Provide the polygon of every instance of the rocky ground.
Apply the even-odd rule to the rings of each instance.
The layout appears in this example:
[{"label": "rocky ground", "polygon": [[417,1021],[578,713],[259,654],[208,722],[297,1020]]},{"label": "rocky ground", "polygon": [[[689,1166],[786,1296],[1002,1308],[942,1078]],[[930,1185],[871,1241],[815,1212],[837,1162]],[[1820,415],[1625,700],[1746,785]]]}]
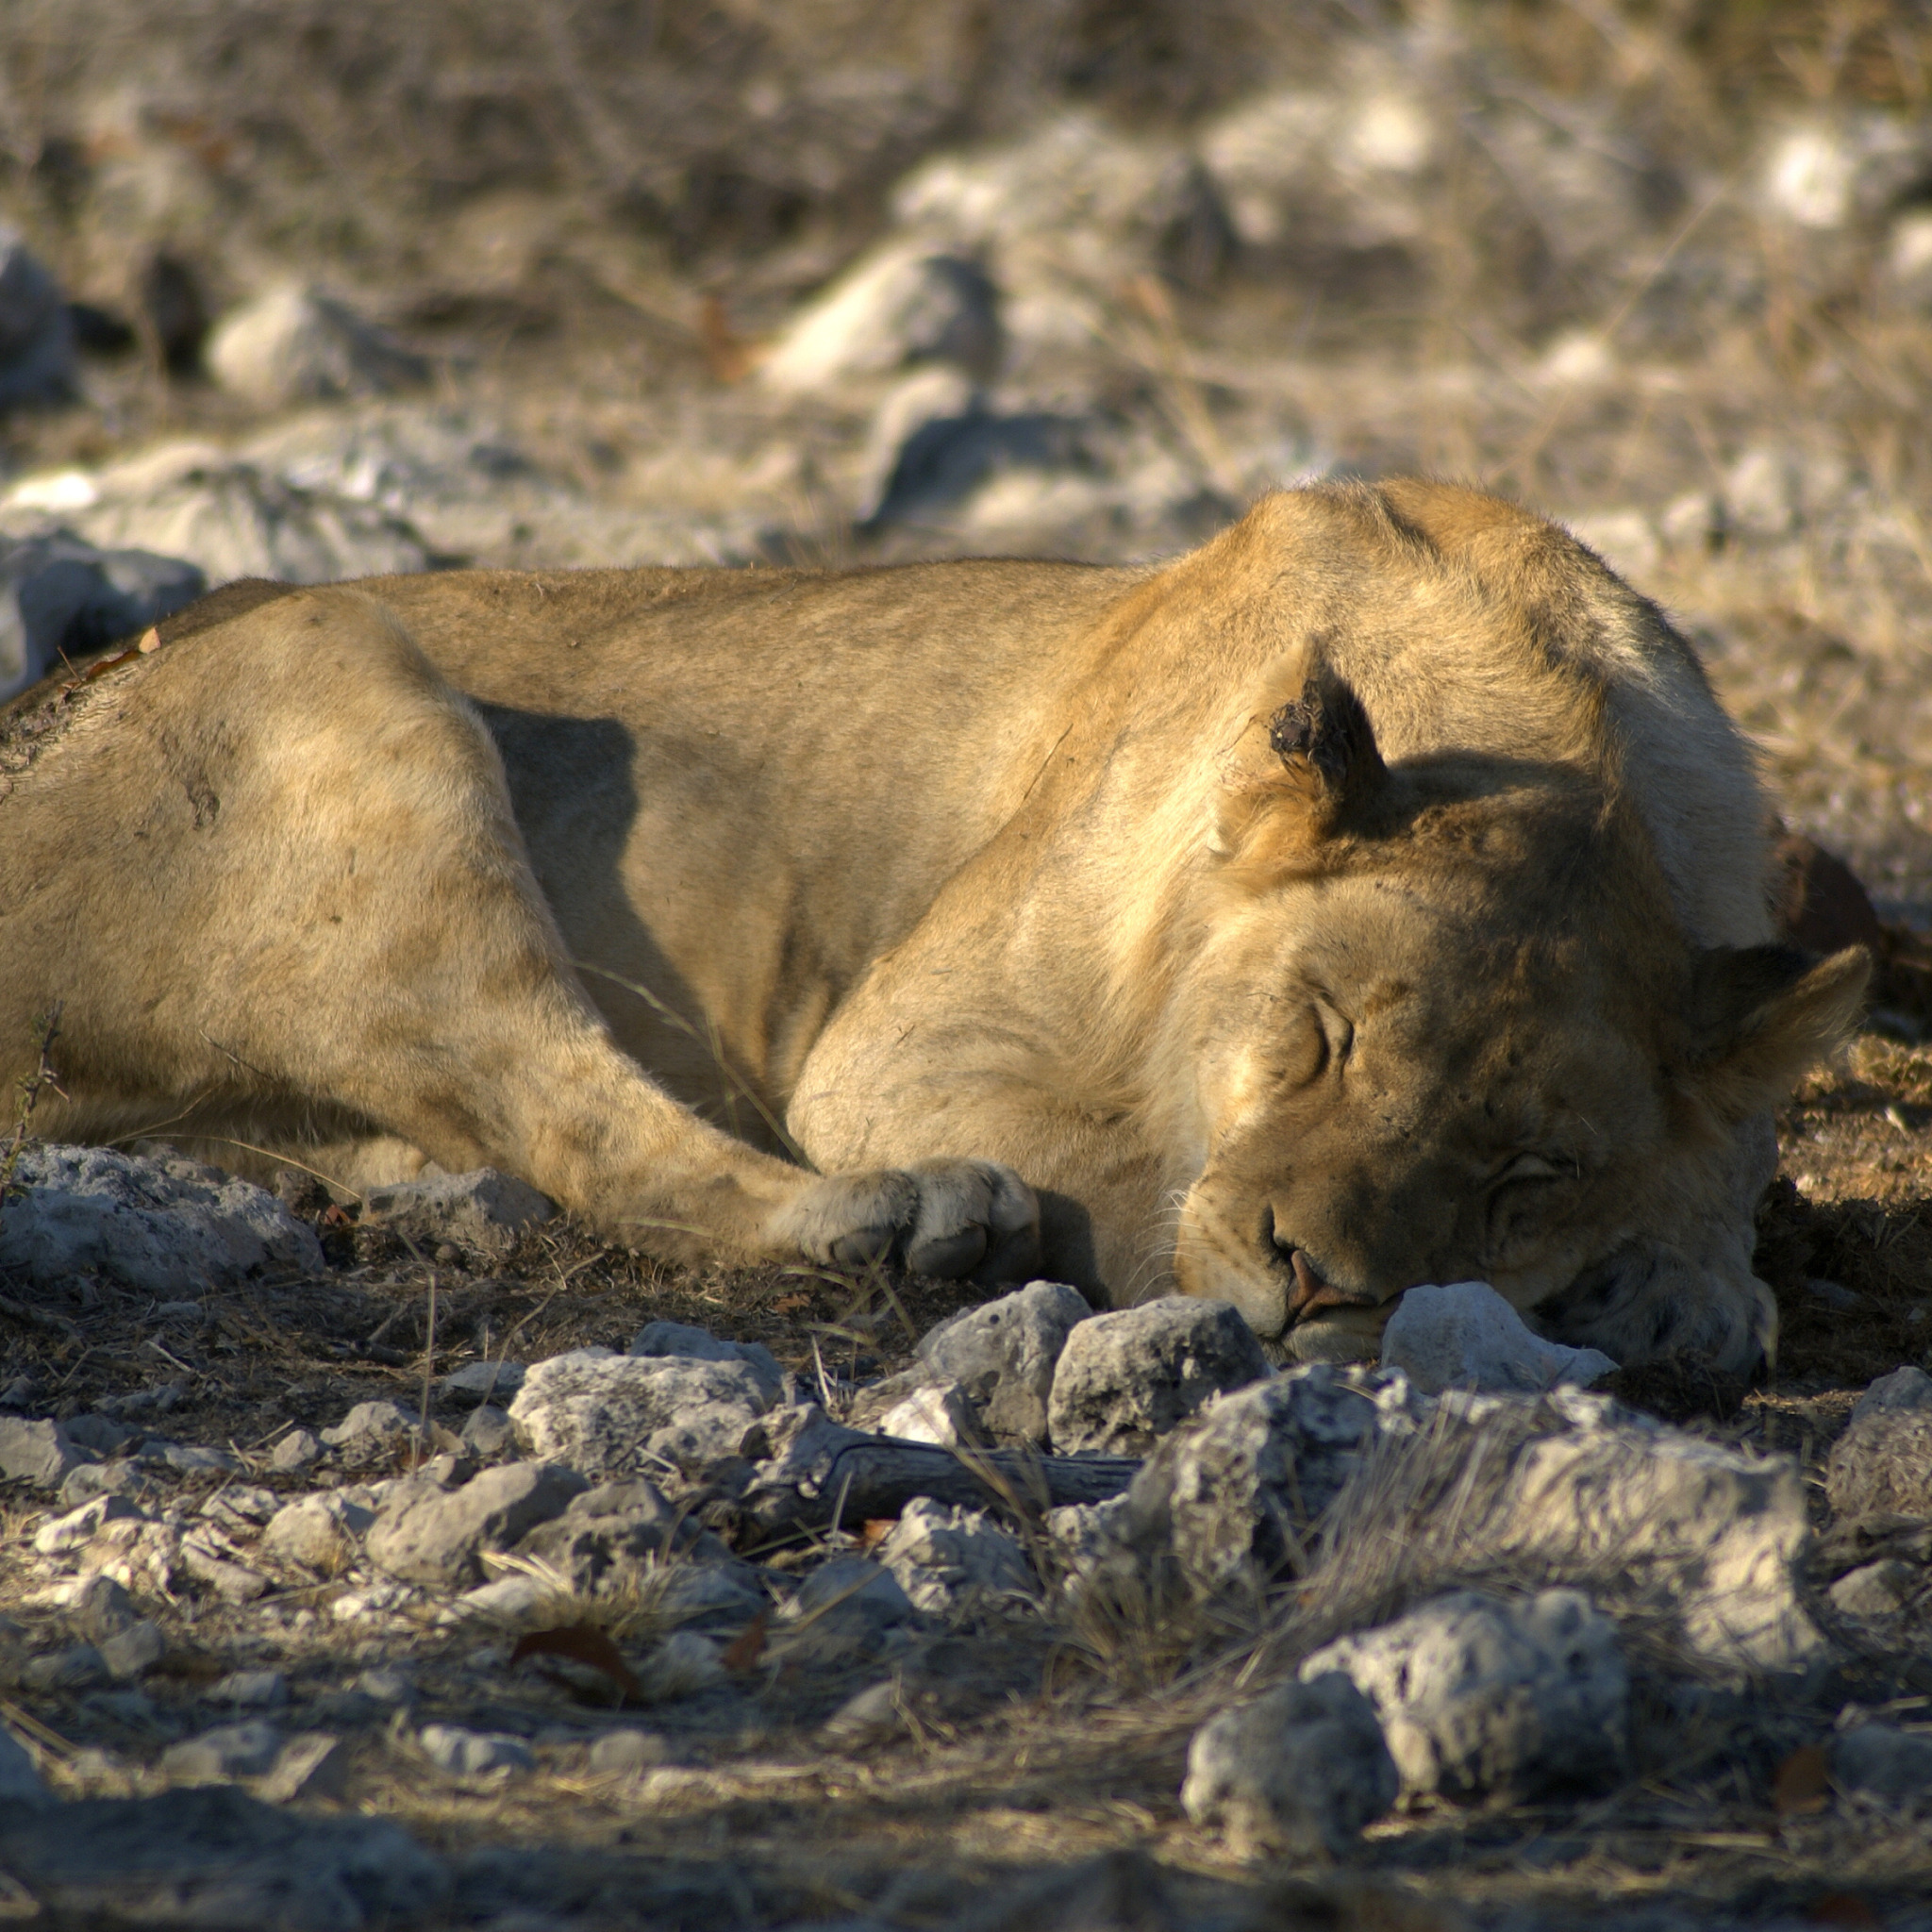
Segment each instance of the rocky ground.
[{"label": "rocky ground", "polygon": [[1932,821],[1927,821],[1932,226],[1924,33],[1904,8],[1389,8],[668,5],[649,35],[613,6],[529,8],[206,6],[163,48],[110,0],[23,1],[0,42],[0,692],[125,636],[207,583],[492,564],[867,562],[967,552],[1155,558],[1206,538],[1273,483],[1419,468],[1476,478],[1557,514],[1675,615],[1762,752],[1786,822],[1852,862],[1871,905],[1797,852],[1789,911],[1884,962],[1870,1030],[1788,1108],[1757,1257],[1783,1316],[1776,1373],[1745,1389],[1682,1370],[1612,1373],[1586,1395],[1478,1296],[1421,1315],[1389,1368],[1274,1375],[1225,1312],[1089,1319],[1051,1288],[979,1314],[949,1285],[808,1270],[677,1272],[603,1245],[501,1183],[343,1207],[291,1171],[270,1195],[151,1147],[147,1163],[28,1147],[0,1210],[0,1913],[50,1925],[943,1928],[1932,1924]]}]

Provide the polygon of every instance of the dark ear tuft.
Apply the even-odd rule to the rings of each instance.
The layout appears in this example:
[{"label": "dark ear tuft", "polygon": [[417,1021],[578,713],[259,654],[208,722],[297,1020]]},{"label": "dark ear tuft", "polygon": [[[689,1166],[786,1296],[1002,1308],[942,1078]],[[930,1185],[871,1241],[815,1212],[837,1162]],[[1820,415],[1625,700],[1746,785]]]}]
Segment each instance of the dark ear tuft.
[{"label": "dark ear tuft", "polygon": [[1365,708],[1348,683],[1332,675],[1307,679],[1300,697],[1281,707],[1269,721],[1269,743],[1298,788],[1336,808],[1387,774]]}]

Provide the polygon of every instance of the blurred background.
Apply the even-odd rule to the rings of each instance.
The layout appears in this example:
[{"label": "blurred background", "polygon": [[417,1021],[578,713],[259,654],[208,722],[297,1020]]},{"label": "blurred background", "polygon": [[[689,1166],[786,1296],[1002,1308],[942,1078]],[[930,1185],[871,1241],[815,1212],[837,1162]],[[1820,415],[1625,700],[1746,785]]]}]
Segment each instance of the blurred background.
[{"label": "blurred background", "polygon": [[1932,375],[1932,7],[1914,0],[8,0],[0,24],[0,691],[54,658],[44,586],[55,564],[135,605],[247,573],[304,579],[477,563],[845,562],[973,552],[1145,559],[1197,543],[1274,483],[1417,469],[1479,481],[1557,515],[1677,617],[1765,752],[1789,819],[1853,859],[1889,917],[1932,918],[1932,459],[1923,418]]}]

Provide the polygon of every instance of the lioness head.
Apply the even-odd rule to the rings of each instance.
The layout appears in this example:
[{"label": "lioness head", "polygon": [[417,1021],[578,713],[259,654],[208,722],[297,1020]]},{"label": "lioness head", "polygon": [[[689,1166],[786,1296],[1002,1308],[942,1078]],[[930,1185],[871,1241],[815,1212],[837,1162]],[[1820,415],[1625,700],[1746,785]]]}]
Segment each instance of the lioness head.
[{"label": "lioness head", "polygon": [[1774,1334],[1767,1291],[1750,1276],[1750,1205],[1737,1206],[1737,1138],[1855,1021],[1869,966],[1857,948],[1819,962],[1780,947],[1697,950],[1683,938],[1648,836],[1613,780],[1588,763],[1524,765],[1518,782],[1495,761],[1443,756],[1385,764],[1364,708],[1340,679],[1322,675],[1256,724],[1248,763],[1224,791],[1179,1022],[1167,1046],[1190,1111],[1172,1127],[1189,1154],[1174,1268],[1184,1291],[1233,1301],[1260,1334],[1303,1359],[1370,1353],[1396,1296],[1418,1283],[1483,1279],[1568,1340],[1592,1340],[1624,1362],[1686,1346],[1723,1365],[1747,1366]]}]

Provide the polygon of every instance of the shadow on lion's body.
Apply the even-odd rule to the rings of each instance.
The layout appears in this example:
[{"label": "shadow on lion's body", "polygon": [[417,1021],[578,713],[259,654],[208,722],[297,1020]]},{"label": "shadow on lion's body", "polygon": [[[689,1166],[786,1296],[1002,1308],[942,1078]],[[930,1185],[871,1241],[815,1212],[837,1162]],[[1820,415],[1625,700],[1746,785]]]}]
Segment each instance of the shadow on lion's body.
[{"label": "shadow on lion's body", "polygon": [[[239,1165],[235,1143],[290,1151],[355,1187],[421,1166],[505,1166],[635,1243],[676,1256],[895,1255],[991,1281],[1040,1268],[1118,1303],[1174,1289],[1225,1297],[1301,1356],[1369,1349],[1391,1298],[1417,1280],[1485,1276],[1553,1330],[1629,1361],[1683,1347],[1738,1365],[1770,1339],[1767,1298],[1749,1274],[1752,1208],[1768,1174],[1765,1109],[1856,1012],[1862,955],[1815,967],[1767,946],[1766,809],[1748,754],[1688,649],[1655,612],[1558,529],[1477,493],[1410,482],[1277,494],[1200,551],[1158,569],[987,561],[829,574],[758,570],[449,574],[304,591],[236,586],[162,626],[163,642],[62,698],[44,686],[12,709],[54,720],[0,795],[0,1065],[25,1064],[37,1014],[62,999],[65,1100],[44,1128],[78,1139],[165,1134]],[[788,1141],[829,1179],[779,1158]]]}]

